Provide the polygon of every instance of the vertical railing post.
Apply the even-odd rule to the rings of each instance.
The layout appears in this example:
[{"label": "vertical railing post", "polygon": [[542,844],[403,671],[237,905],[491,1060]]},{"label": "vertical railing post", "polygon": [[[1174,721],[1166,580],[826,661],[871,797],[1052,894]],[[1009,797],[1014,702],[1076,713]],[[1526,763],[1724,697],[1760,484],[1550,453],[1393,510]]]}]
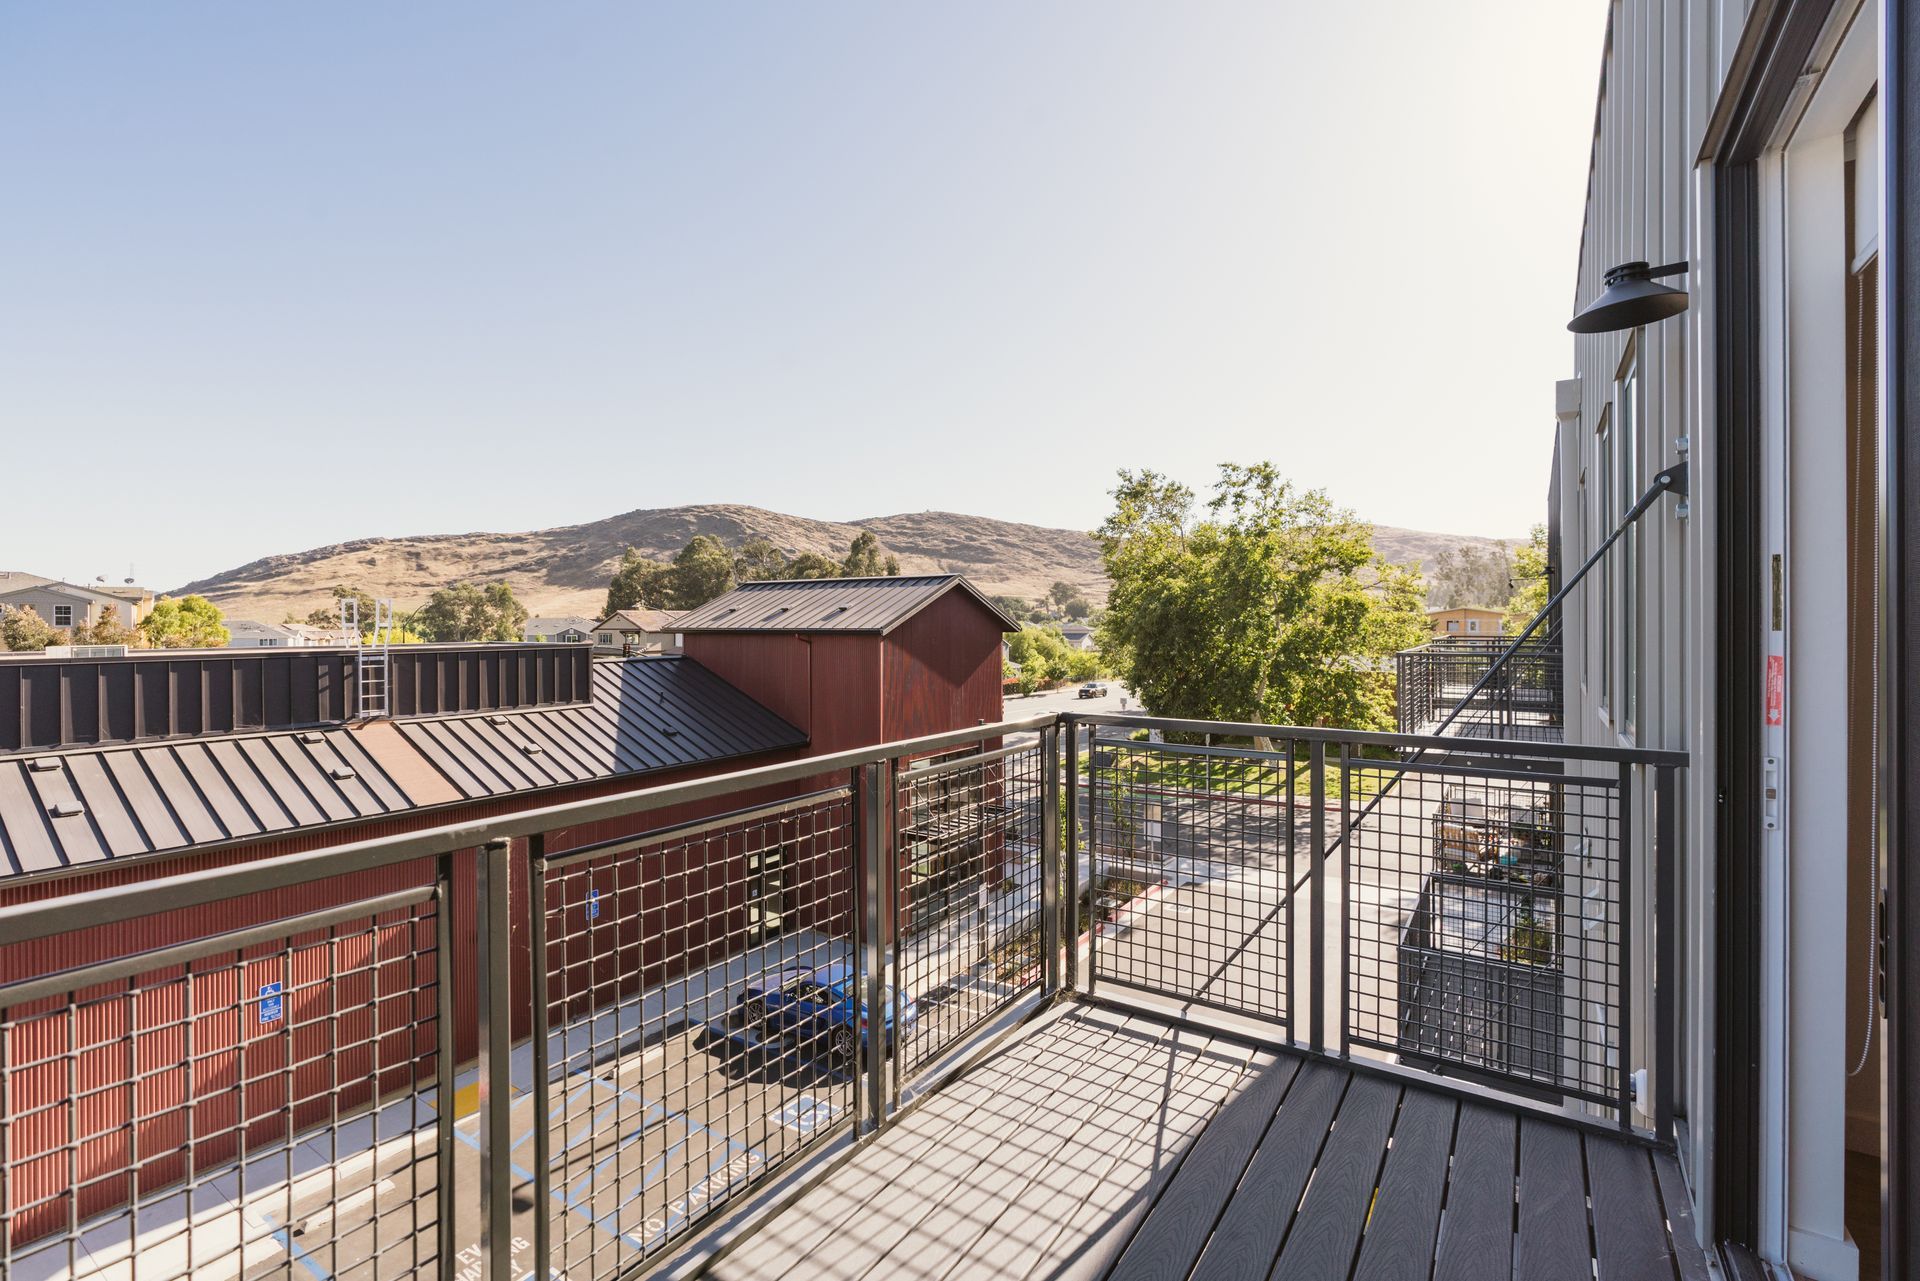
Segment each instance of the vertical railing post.
[{"label": "vertical railing post", "polygon": [[1286,1022],[1289,1041],[1297,1042],[1300,1022],[1297,932],[1297,887],[1296,868],[1297,822],[1294,814],[1297,742],[1289,737],[1284,743],[1285,759],[1282,785],[1284,789],[1285,864],[1284,883]]},{"label": "vertical railing post", "polygon": [[1060,738],[1058,725],[1041,730],[1040,738],[1042,787],[1043,800],[1040,845],[1042,944],[1044,951],[1044,994],[1050,997],[1061,991],[1063,970],[1060,889],[1061,884],[1060,813]]},{"label": "vertical railing post", "polygon": [[1352,778],[1349,757],[1349,744],[1339,743],[1338,755],[1341,816],[1340,833],[1341,885],[1338,1020],[1335,1031],[1340,1054],[1347,1054],[1351,1015],[1349,1002],[1352,905],[1352,866],[1353,826],[1351,800]]},{"label": "vertical railing post", "polygon": [[1309,1046],[1316,1053],[1324,1051],[1324,994],[1326,967],[1325,801],[1325,745],[1317,738],[1310,745],[1310,897],[1309,901],[1310,935]]},{"label": "vertical railing post", "polygon": [[[883,1008],[887,957],[889,953],[887,887],[889,880],[883,873],[888,841],[887,811],[892,792],[890,762],[882,760],[863,768],[859,795],[861,848],[859,861],[863,912],[863,956],[859,959],[865,983],[865,1008],[875,1016]],[[879,1037],[870,1035],[861,1039],[861,1052],[864,1058],[868,1130],[877,1131],[885,1120],[887,1093],[885,1083],[886,1056]]]},{"label": "vertical railing post", "polygon": [[1655,1049],[1653,1100],[1654,1129],[1658,1138],[1671,1138],[1676,1092],[1678,1024],[1677,1007],[1677,880],[1675,790],[1675,769],[1671,766],[1659,766],[1655,775],[1655,899],[1654,1027]]},{"label": "vertical railing post", "polygon": [[511,1098],[511,929],[510,896],[511,842],[503,838],[486,843],[477,868],[477,937],[478,1093],[480,1120],[481,1251],[488,1281],[507,1281],[512,1277]]},{"label": "vertical railing post", "polygon": [[1065,916],[1065,988],[1070,991],[1078,991],[1079,881],[1078,857],[1079,841],[1079,723],[1070,716],[1063,719],[1066,743],[1064,808],[1065,812],[1061,855],[1064,861],[1066,891]]},{"label": "vertical railing post", "polygon": [[1632,765],[1623,761],[1618,768],[1618,800],[1619,832],[1618,855],[1618,899],[1620,950],[1619,1006],[1618,1093],[1619,1126],[1627,1130],[1632,1127],[1633,1095],[1632,1027],[1636,1008],[1634,949],[1632,922],[1634,911],[1632,865],[1633,853]]},{"label": "vertical railing post", "polygon": [[530,936],[529,990],[532,1007],[532,1064],[534,1249],[535,1259],[534,1277],[551,1278],[550,1169],[550,1047],[547,913],[545,835],[538,832],[528,837],[529,870],[528,905]]},{"label": "vertical railing post", "polygon": [[453,870],[455,854],[440,854],[436,864],[435,978],[436,1066],[436,1256],[438,1276],[455,1276],[454,1261],[457,1250],[457,1210],[455,1162],[456,1129],[457,1019],[454,1000],[455,972],[453,950]]}]

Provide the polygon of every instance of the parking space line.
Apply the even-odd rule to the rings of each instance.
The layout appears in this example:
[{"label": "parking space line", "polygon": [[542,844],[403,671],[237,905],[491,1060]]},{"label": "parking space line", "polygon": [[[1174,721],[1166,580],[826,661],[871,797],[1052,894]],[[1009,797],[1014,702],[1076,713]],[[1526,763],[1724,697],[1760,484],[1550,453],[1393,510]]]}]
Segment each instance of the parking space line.
[{"label": "parking space line", "polygon": [[291,1258],[302,1265],[319,1281],[333,1281],[332,1274],[293,1241],[291,1233],[284,1227],[277,1226],[277,1220],[270,1212],[260,1211],[261,1217],[273,1231],[269,1234],[285,1248]]}]

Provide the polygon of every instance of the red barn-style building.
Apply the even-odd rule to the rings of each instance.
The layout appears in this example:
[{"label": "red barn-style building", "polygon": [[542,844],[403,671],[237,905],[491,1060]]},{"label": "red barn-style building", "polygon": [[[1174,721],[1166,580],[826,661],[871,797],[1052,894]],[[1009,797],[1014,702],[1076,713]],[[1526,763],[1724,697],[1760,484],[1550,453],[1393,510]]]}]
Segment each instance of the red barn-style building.
[{"label": "red barn-style building", "polygon": [[[749,584],[686,616],[682,656],[594,659],[586,645],[406,646],[391,650],[387,715],[359,719],[355,650],[151,651],[88,659],[0,658],[0,906],[97,889],[991,722],[1001,716],[1000,633],[1017,627],[960,576]],[[432,1055],[418,1028],[431,1005],[372,1002],[363,1020],[328,1019],[323,1010],[346,990],[430,988],[432,925],[403,916],[272,962],[287,985],[285,1019],[353,1038],[350,1050],[280,1037],[273,1052],[248,1003],[268,976],[250,952],[150,970],[89,993],[82,1009],[61,1014],[57,997],[9,1005],[0,990],[0,1062],[9,1073],[6,1194],[15,1243],[125,1202],[134,1152],[147,1187],[191,1156],[202,1167],[351,1107],[398,1087]],[[686,894],[686,885],[740,882],[735,844],[720,838],[644,865],[641,883],[610,887],[597,923],[550,881],[547,901],[573,935],[647,922],[644,962],[611,987],[592,969],[574,973],[550,941],[547,971],[569,1013],[713,961],[740,944],[747,905]],[[432,882],[430,860],[296,886],[277,902],[235,901],[161,914],[22,946],[0,942],[0,987]],[[617,839],[812,790],[811,782],[546,834],[549,852]],[[457,1054],[475,1055],[474,883],[463,860],[451,899]],[[399,1065],[400,1080],[345,1065],[358,1093],[333,1087],[349,1057]],[[805,836],[795,842],[797,864],[842,855]],[[515,921],[526,920],[524,864],[516,859]],[[516,934],[516,976],[531,968],[526,939]],[[822,910],[803,901],[786,909],[804,925]],[[521,999],[516,1036],[529,1031],[531,999]]]}]

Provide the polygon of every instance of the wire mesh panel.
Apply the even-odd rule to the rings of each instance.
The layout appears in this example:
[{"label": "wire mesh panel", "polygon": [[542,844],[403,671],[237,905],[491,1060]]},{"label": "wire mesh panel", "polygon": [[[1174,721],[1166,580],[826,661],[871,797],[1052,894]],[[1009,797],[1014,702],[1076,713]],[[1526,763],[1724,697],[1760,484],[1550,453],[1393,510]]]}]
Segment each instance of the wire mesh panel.
[{"label": "wire mesh panel", "polygon": [[525,1213],[545,1215],[552,1272],[578,1280],[612,1276],[679,1243],[714,1212],[852,1117],[862,1048],[875,1032],[858,983],[852,801],[843,788],[637,839],[606,853],[557,857],[546,865],[544,878],[546,1085],[514,1099],[515,1161],[532,1167],[540,1145],[519,1142],[545,1128],[546,1166],[526,1192]]},{"label": "wire mesh panel", "polygon": [[1349,828],[1339,854],[1345,960],[1343,982],[1347,1044],[1392,1053],[1409,1063],[1463,1068],[1516,1086],[1619,1106],[1626,944],[1622,909],[1625,871],[1619,778],[1560,773],[1556,762],[1466,764],[1349,759],[1344,772]]},{"label": "wire mesh panel", "polygon": [[1086,780],[1089,873],[1081,907],[1082,923],[1092,932],[1090,952],[1094,982],[1112,982],[1290,1026],[1289,953],[1296,848],[1305,857],[1310,814],[1304,776],[1289,751],[1179,746],[1097,737],[1091,742]]},{"label": "wire mesh panel", "polygon": [[220,938],[0,988],[0,1275],[13,1281],[70,1276],[155,1281],[178,1277],[430,1277],[439,1273],[436,1080],[440,1036],[436,898],[426,889],[326,913],[326,923],[262,942],[255,928],[242,945]]},{"label": "wire mesh panel", "polygon": [[[1412,733],[1432,733],[1447,716],[1459,713],[1444,732],[1454,736],[1544,742],[1560,742],[1564,725],[1563,647],[1557,639],[1530,640],[1496,669],[1494,665],[1510,644],[1502,638],[1444,640],[1400,653],[1396,660],[1400,729]],[[1492,672],[1492,678],[1476,693],[1475,688]]]},{"label": "wire mesh panel", "polygon": [[896,896],[894,965],[891,977],[899,1048],[896,1062],[903,1081],[951,1049],[971,1031],[1041,984],[1044,978],[1043,893],[1046,786],[1042,747],[981,750],[973,747],[902,770],[896,780],[894,892]]}]

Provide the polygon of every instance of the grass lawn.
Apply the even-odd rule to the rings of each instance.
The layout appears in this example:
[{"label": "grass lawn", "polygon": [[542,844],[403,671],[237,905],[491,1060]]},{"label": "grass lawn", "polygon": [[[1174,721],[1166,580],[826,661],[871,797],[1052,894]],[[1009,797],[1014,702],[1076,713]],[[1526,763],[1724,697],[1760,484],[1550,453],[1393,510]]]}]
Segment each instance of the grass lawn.
[{"label": "grass lawn", "polygon": [[[1095,779],[1122,787],[1160,787],[1207,792],[1272,797],[1290,792],[1298,798],[1311,795],[1310,763],[1305,752],[1296,753],[1290,781],[1285,762],[1248,758],[1192,756],[1155,752],[1141,744],[1142,750],[1119,749],[1120,758],[1115,765],[1090,771]],[[1368,761],[1354,760],[1347,774],[1353,800],[1366,800],[1377,794],[1392,772],[1367,768]],[[1329,756],[1325,773],[1326,796],[1331,802],[1340,799],[1343,779],[1336,757]]]}]

